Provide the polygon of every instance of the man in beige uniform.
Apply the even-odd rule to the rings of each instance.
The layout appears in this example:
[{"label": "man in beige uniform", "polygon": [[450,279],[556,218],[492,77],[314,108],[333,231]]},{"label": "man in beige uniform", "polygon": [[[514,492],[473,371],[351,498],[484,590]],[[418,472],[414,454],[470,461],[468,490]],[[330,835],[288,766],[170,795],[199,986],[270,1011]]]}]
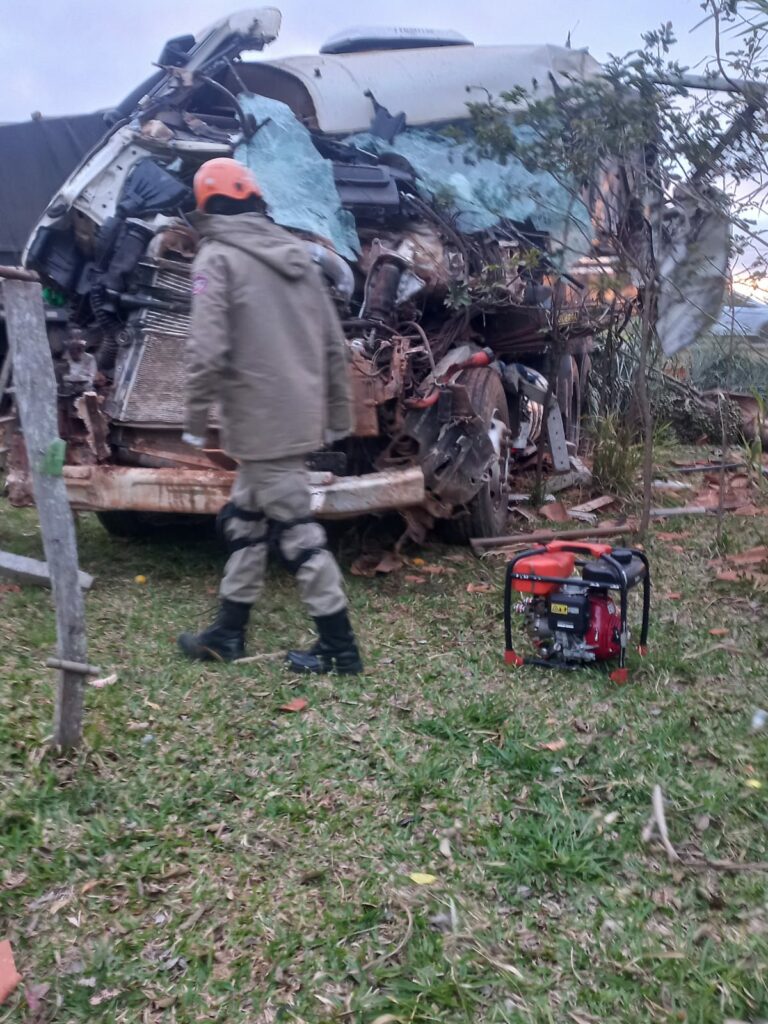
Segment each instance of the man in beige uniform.
[{"label": "man in beige uniform", "polygon": [[265,217],[258,187],[249,170],[230,158],[207,161],[197,172],[194,184],[198,210],[194,223],[202,238],[193,269],[192,321],[187,350],[187,411],[184,440],[204,448],[211,405],[219,402],[222,448],[240,464],[230,500],[218,518],[230,552],[220,587],[220,611],[214,623],[198,635],[181,634],[178,645],[190,658],[234,660],[245,655],[244,636],[251,608],[261,597],[269,551],[273,549],[297,579],[300,595],[317,626],[318,641],[309,652],[289,651],[288,664],[296,671],[355,673],[363,668],[349,619],[340,570],[326,546],[325,530],[311,517],[310,492],[305,457],[328,442],[348,435],[352,426],[345,340],[329,294],[303,243]]}]

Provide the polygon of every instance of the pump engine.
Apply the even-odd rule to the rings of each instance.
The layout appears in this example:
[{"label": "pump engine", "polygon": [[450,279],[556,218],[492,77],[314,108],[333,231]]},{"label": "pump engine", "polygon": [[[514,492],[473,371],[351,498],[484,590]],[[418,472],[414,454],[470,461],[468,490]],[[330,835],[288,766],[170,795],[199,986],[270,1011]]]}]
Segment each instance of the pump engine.
[{"label": "pump engine", "polygon": [[[585,664],[616,660],[618,665],[611,675],[619,683],[628,677],[625,662],[630,636],[627,622],[629,593],[642,583],[643,595],[639,648],[643,654],[647,643],[650,608],[650,571],[647,556],[640,550],[612,547],[607,544],[584,544],[555,541],[544,547],[520,553],[507,564],[505,604],[506,663],[513,665],[534,664],[548,667],[575,668]],[[512,638],[512,613],[522,616],[523,628],[536,654],[527,658],[514,649]]]}]

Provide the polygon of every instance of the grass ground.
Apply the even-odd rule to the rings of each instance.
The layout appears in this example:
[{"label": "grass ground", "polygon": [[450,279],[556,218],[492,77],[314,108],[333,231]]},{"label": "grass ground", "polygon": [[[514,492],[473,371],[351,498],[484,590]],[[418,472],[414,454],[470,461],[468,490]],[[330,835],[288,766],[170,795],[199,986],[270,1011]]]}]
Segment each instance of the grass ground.
[{"label": "grass ground", "polygon": [[[0,1009],[0,1022],[358,1022],[714,1022],[768,1018],[768,873],[690,870],[669,864],[659,847],[641,842],[654,782],[664,788],[672,842],[681,850],[739,862],[765,859],[768,816],[768,736],[748,731],[754,706],[765,707],[768,633],[762,596],[747,583],[713,581],[714,530],[708,520],[671,521],[682,536],[649,544],[656,580],[650,653],[622,689],[597,672],[512,671],[502,665],[502,565],[437,547],[420,553],[429,565],[377,579],[348,578],[350,597],[369,668],[363,678],[304,680],[287,676],[278,660],[208,668],[183,662],[173,647],[177,631],[206,621],[222,559],[213,543],[112,541],[91,516],[78,523],[82,565],[99,578],[88,599],[90,660],[117,674],[116,684],[87,692],[86,746],[73,760],[56,760],[44,746],[52,722],[52,673],[42,667],[56,638],[49,594],[32,588],[0,593],[0,937],[10,936],[33,1008],[20,991]],[[251,653],[279,651],[309,636],[290,578],[274,572],[268,601],[250,629]],[[36,556],[41,550],[34,514],[2,508],[0,546]],[[729,519],[727,544],[735,551],[766,540],[768,519]],[[278,706],[298,695],[310,701],[304,714],[281,714]],[[468,583],[490,583],[487,592],[467,593]]]}]

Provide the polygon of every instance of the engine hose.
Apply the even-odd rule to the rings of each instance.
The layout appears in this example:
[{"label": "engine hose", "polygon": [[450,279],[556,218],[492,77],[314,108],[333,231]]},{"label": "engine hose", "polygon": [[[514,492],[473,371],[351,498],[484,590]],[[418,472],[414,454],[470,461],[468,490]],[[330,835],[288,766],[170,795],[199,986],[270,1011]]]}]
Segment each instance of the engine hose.
[{"label": "engine hose", "polygon": [[411,409],[426,409],[436,404],[439,399],[441,389],[439,385],[443,383],[448,376],[466,369],[474,367],[488,367],[492,360],[492,354],[487,349],[472,355],[468,360],[450,367],[441,377],[429,395],[424,397],[405,400],[404,405]]},{"label": "engine hose", "polygon": [[353,294],[355,285],[353,272],[348,263],[335,252],[318,243],[308,242],[307,247],[312,260],[318,264],[322,270],[331,281],[336,291],[345,302],[349,302]]}]

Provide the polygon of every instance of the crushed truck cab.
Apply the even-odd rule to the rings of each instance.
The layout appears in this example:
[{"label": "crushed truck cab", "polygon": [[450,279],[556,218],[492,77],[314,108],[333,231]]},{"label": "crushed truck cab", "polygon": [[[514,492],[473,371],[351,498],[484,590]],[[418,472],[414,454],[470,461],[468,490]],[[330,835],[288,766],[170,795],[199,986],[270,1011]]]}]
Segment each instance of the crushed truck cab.
[{"label": "crushed truck cab", "polygon": [[[278,36],[280,12],[266,8],[224,19],[201,33],[168,41],[159,62],[161,69],[111,113],[107,134],[53,198],[27,244],[24,265],[35,270],[77,331],[76,342],[62,330],[50,338],[59,386],[60,431],[68,446],[63,475],[74,507],[102,512],[215,514],[225,500],[236,466],[218,446],[214,414],[208,450],[196,451],[183,444],[185,349],[191,302],[190,269],[199,241],[185,215],[193,208],[191,182],[201,164],[214,156],[233,156],[251,168],[262,188],[269,216],[301,238],[326,278],[344,327],[354,403],[354,436],[309,457],[315,513],[324,518],[400,509],[415,531],[438,519],[451,520],[457,536],[491,535],[504,530],[510,476],[544,444],[557,471],[567,469],[579,422],[594,338],[624,317],[631,298],[594,284],[619,275],[618,259],[601,240],[600,218],[622,216],[631,191],[626,167],[606,167],[606,180],[578,201],[552,177],[510,158],[504,163],[479,155],[468,117],[467,101],[538,83],[539,95],[601,70],[588,53],[551,46],[475,46],[458,34],[392,30],[339,34],[317,54],[276,60],[246,59]],[[31,502],[26,451],[18,430],[10,440],[9,494],[16,505]],[[544,374],[548,364],[558,378],[551,389]]]}]

